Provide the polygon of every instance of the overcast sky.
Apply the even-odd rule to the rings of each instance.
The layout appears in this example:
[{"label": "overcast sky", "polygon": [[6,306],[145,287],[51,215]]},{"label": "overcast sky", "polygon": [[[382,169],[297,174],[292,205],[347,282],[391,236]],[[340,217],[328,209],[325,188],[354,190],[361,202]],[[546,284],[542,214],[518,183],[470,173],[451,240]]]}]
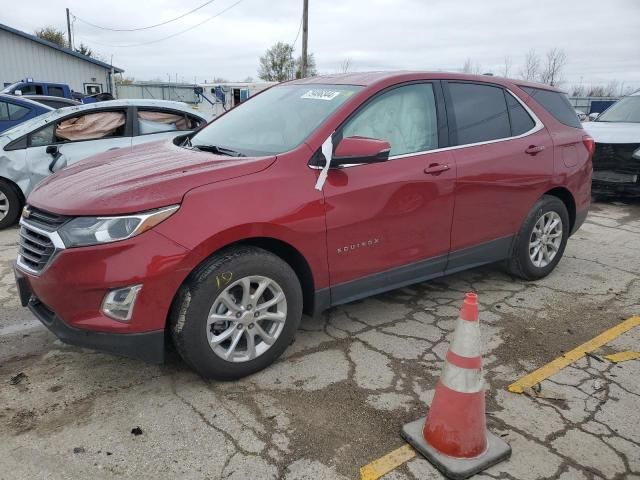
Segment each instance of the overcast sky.
[{"label": "overcast sky", "polygon": [[[309,0],[309,50],[315,54],[319,73],[336,73],[345,59],[350,59],[352,70],[418,69],[423,70],[460,70],[467,58],[480,65],[482,72],[503,73],[505,56],[513,61],[509,76],[517,76],[527,51],[533,48],[541,54],[553,46],[564,49],[569,59],[564,71],[565,88],[577,83],[596,84],[616,80],[640,89],[640,0],[340,0]],[[178,16],[202,4],[206,0],[112,0],[105,2],[31,0],[27,2],[14,2],[0,12],[0,22],[28,32],[49,24],[66,31],[65,5],[78,17],[74,23],[75,43],[84,42],[105,59],[126,70],[126,75],[142,80],[176,78],[190,82],[221,77],[231,80],[243,80],[249,76],[257,78],[258,57],[276,41],[292,43],[299,29],[303,0],[240,0],[217,0],[187,17],[160,27],[136,32],[114,32],[98,29],[82,22],[79,18],[110,28],[139,28],[162,22]],[[124,46],[156,41],[179,32],[204,21],[229,7],[228,11],[185,33],[166,40],[140,46]],[[296,53],[301,52],[300,36],[296,43]]]}]

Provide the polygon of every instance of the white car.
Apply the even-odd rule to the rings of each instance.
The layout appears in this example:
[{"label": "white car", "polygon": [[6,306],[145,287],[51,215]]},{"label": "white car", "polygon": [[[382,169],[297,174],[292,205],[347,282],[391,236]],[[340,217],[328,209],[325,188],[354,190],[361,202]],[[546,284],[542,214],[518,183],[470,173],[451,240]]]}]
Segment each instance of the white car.
[{"label": "white car", "polygon": [[19,216],[25,199],[37,183],[49,175],[71,164],[105,151],[121,148],[128,148],[145,143],[170,138],[187,133],[201,126],[209,120],[208,115],[196,110],[186,103],[151,99],[128,99],[101,102],[63,108],[46,113],[0,133],[0,229],[14,224]]},{"label": "white car", "polygon": [[595,195],[617,195],[640,196],[640,91],[618,101],[598,116],[595,121],[584,123],[583,127],[596,142],[596,146],[593,158],[593,177],[592,190]]}]

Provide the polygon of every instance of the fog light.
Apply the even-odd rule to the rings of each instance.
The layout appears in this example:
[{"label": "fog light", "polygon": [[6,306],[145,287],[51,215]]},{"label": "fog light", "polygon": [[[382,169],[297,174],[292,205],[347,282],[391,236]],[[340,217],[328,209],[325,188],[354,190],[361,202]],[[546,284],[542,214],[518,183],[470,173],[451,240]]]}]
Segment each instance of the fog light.
[{"label": "fog light", "polygon": [[106,295],[103,300],[101,310],[106,316],[119,321],[129,321],[131,318],[137,297],[142,288],[142,285],[135,285],[110,291]]}]

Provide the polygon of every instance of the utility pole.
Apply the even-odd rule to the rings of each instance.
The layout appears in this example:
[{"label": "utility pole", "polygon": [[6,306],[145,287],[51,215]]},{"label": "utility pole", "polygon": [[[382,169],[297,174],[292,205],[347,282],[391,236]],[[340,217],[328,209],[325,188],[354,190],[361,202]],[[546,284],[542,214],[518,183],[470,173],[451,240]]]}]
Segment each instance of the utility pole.
[{"label": "utility pole", "polygon": [[308,54],[307,56],[308,42],[308,0],[303,0],[303,14],[302,39],[301,76],[304,79],[307,75],[307,62]]},{"label": "utility pole", "polygon": [[68,34],[68,45],[69,49],[73,49],[72,38],[71,32],[70,13],[69,8],[66,8],[66,15]]}]

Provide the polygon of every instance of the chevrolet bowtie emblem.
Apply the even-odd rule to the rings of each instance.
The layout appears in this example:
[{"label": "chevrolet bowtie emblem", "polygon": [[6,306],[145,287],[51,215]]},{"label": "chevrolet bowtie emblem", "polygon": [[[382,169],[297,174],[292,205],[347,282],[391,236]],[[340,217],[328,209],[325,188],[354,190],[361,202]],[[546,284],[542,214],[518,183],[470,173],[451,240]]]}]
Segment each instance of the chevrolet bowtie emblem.
[{"label": "chevrolet bowtie emblem", "polygon": [[31,213],[31,212],[26,205],[23,209],[22,213],[22,217],[25,218],[25,219],[30,217]]}]

